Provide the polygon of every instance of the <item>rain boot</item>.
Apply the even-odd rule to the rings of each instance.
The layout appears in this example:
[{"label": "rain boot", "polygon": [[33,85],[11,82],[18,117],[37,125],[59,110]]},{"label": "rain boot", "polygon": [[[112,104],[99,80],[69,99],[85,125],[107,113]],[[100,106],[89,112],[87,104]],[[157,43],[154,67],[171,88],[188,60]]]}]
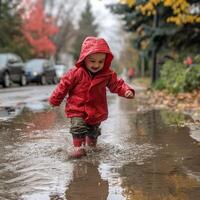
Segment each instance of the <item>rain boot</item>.
[{"label": "rain boot", "polygon": [[96,150],[97,141],[97,137],[92,137],[86,136],[86,144],[88,148],[89,151],[96,151],[97,149]]},{"label": "rain boot", "polygon": [[86,137],[86,142],[87,146],[94,148],[96,148],[97,141],[97,137],[93,137],[89,136],[91,137],[87,136]]},{"label": "rain boot", "polygon": [[73,137],[73,141],[74,149],[70,154],[70,157],[73,158],[80,158],[84,156],[86,156],[86,152],[84,148],[85,144],[85,137]]}]

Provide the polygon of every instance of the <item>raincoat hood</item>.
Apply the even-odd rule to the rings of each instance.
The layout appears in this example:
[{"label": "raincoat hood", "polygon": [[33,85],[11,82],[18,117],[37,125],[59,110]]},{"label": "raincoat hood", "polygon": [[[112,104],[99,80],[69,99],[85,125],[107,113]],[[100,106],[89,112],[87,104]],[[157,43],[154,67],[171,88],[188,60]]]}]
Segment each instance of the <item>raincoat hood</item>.
[{"label": "raincoat hood", "polygon": [[87,37],[83,42],[81,50],[79,59],[78,60],[75,65],[76,67],[80,67],[83,66],[83,63],[86,57],[89,55],[96,53],[106,53],[106,59],[105,61],[103,70],[109,69],[110,66],[113,58],[113,55],[107,43],[103,38],[91,37]]}]

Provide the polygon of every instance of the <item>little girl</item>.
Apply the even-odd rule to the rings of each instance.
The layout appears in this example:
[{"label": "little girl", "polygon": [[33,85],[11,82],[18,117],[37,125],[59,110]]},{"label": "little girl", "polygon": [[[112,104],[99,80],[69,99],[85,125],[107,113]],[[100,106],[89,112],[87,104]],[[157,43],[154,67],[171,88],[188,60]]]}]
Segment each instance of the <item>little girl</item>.
[{"label": "little girl", "polygon": [[67,94],[65,110],[67,117],[71,118],[71,123],[70,132],[73,138],[74,151],[70,154],[73,158],[79,158],[86,155],[85,145],[96,148],[97,139],[100,134],[100,129],[99,127],[102,121],[106,120],[108,116],[107,100],[106,93],[106,87],[113,93],[116,93],[120,96],[131,99],[134,98],[135,93],[133,88],[127,85],[122,79],[118,79],[117,75],[110,67],[113,56],[107,43],[103,38],[87,37],[84,41],[82,45],[80,56],[74,67],[64,74],[60,82],[55,89],[49,99],[49,103],[53,106],[59,106]]}]

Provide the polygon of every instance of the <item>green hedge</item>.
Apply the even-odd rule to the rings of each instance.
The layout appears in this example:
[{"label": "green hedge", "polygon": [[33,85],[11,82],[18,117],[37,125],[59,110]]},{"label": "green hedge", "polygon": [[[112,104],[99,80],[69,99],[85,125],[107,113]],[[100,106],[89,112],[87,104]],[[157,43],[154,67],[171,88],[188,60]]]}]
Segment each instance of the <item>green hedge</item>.
[{"label": "green hedge", "polygon": [[188,66],[182,63],[173,61],[167,61],[162,67],[162,69],[160,73],[160,78],[155,84],[155,88],[160,90],[165,89],[172,93],[186,92],[191,91],[200,87],[200,64],[198,65],[194,65]]},{"label": "green hedge", "polygon": [[193,66],[192,66],[186,71],[185,80],[184,91],[193,91],[191,90],[196,89],[200,87],[200,63],[199,65]]}]

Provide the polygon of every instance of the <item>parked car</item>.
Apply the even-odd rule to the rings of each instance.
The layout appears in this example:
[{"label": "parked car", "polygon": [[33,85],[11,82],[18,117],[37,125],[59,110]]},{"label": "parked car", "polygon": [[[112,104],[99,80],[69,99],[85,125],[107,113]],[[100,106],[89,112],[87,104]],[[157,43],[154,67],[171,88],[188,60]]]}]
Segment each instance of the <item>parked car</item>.
[{"label": "parked car", "polygon": [[53,66],[55,67],[53,68],[55,68],[58,79],[60,80],[62,76],[63,76],[66,71],[66,66],[63,64],[57,64]]},{"label": "parked car", "polygon": [[51,83],[55,84],[58,82],[58,78],[57,77],[55,68],[53,67],[53,63],[46,59],[35,58],[28,61],[27,62],[25,65],[25,69],[27,78],[29,83],[31,82],[35,82],[40,84],[43,85],[48,84],[46,83]]},{"label": "parked car", "polygon": [[4,87],[8,87],[10,86],[12,82],[20,84],[21,86],[25,86],[27,83],[27,79],[25,74],[24,65],[24,64],[21,58],[17,55],[13,53],[0,53],[0,84],[4,85],[2,86]]}]

